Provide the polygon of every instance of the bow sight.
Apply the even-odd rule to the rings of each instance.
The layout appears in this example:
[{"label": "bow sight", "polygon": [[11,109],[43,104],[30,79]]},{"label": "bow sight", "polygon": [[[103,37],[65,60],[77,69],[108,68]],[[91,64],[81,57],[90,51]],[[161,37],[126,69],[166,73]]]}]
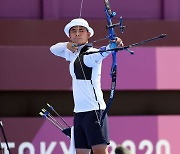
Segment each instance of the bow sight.
[{"label": "bow sight", "polygon": [[118,23],[109,25],[106,26],[106,29],[118,27],[117,26],[121,27],[120,28],[121,33],[125,32],[124,31],[124,28],[128,27],[123,25],[123,19],[121,15],[120,20]]}]

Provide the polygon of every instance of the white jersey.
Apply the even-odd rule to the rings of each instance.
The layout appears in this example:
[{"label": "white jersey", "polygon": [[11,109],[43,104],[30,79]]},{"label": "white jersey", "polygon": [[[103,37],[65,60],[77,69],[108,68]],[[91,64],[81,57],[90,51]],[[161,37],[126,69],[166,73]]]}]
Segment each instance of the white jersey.
[{"label": "white jersey", "polygon": [[[74,53],[67,49],[67,45],[68,41],[63,43],[58,43],[50,47],[51,52],[55,55],[58,56],[65,58],[66,60],[70,62],[69,68],[72,79],[73,94],[74,102],[74,112],[76,113],[102,109],[103,111],[106,107],[106,105],[103,98],[103,94],[101,89],[101,85],[100,81],[101,77],[101,71],[102,61],[105,57],[109,55],[109,53],[98,53],[80,56],[79,57],[80,50],[84,47],[79,47],[79,51],[75,53]],[[87,52],[94,51],[99,50],[91,47]]]}]

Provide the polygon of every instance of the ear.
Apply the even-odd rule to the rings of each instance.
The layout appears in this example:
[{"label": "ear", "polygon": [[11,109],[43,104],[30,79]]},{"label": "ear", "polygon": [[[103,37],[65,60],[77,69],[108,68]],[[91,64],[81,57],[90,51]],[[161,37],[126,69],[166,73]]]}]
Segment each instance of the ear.
[{"label": "ear", "polygon": [[90,38],[91,33],[89,31],[88,34],[88,38]]}]

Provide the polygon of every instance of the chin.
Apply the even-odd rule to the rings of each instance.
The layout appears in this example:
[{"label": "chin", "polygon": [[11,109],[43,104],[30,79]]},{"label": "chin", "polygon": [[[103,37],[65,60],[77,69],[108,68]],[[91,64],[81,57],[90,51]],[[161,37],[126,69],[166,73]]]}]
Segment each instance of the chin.
[{"label": "chin", "polygon": [[87,43],[85,42],[81,43],[83,42],[79,43],[77,44],[79,45],[83,45]]}]

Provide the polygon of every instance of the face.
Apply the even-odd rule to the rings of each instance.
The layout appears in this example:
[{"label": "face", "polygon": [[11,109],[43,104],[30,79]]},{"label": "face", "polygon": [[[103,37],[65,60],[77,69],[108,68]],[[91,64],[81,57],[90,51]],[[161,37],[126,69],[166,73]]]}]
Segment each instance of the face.
[{"label": "face", "polygon": [[69,33],[70,37],[70,40],[75,43],[79,45],[82,45],[88,42],[89,37],[90,39],[90,34],[86,28],[82,26],[75,26],[71,28],[70,31],[70,35]]}]

